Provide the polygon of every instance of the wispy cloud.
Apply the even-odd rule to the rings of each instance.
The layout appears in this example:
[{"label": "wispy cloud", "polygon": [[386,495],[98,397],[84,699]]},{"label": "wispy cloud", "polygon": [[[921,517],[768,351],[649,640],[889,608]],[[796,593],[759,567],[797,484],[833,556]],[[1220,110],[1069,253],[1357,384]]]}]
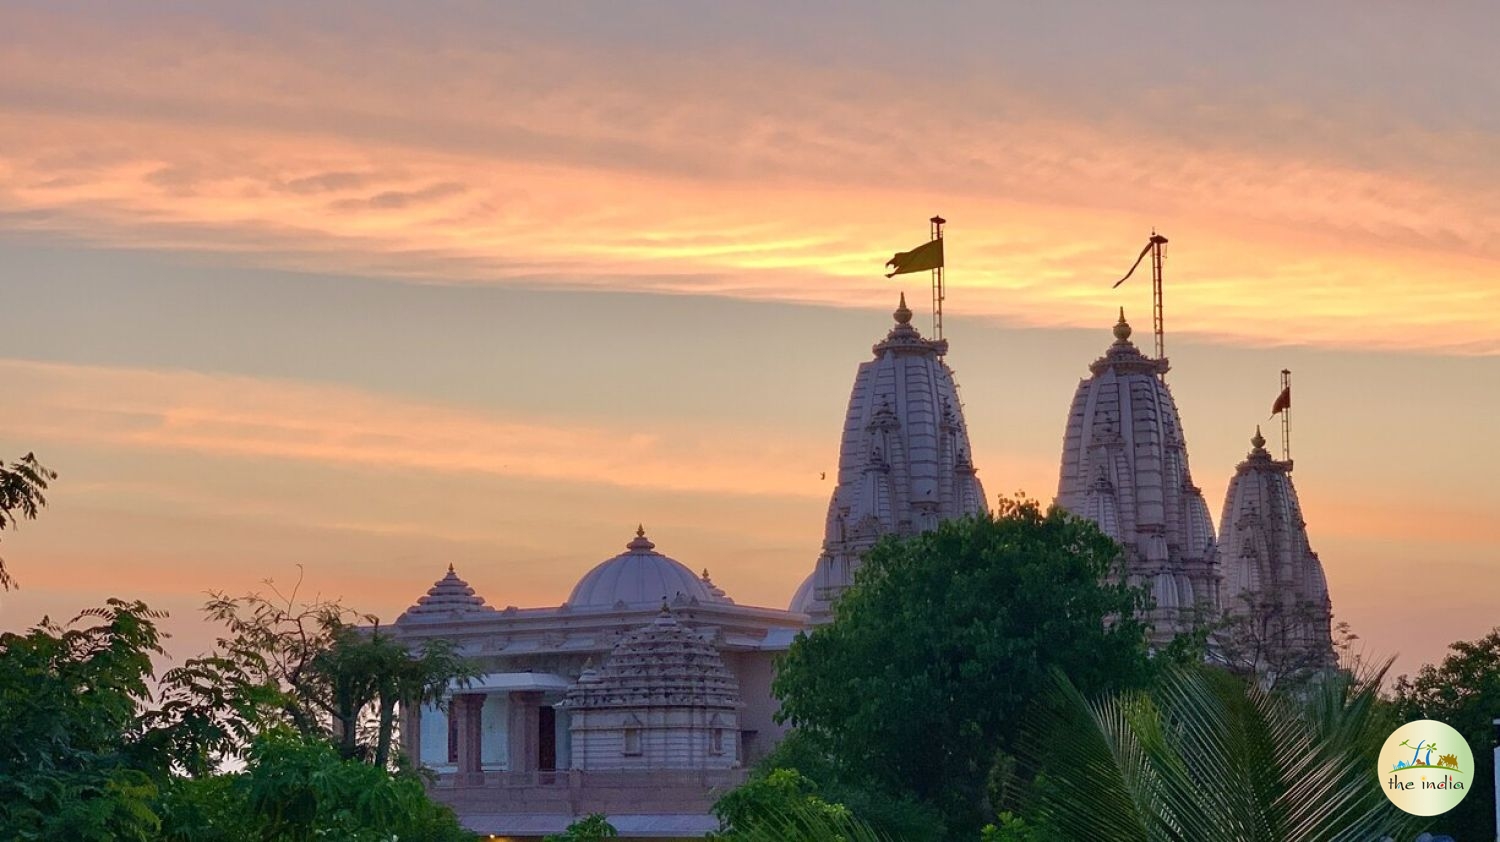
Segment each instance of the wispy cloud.
[{"label": "wispy cloud", "polygon": [[[925,215],[939,209],[951,218],[954,307],[1027,325],[1093,325],[1114,302],[1106,286],[1153,223],[1172,236],[1172,329],[1233,341],[1363,347],[1372,327],[1414,349],[1499,354],[1500,174],[1486,130],[1457,131],[1347,100],[1285,101],[1243,82],[1229,90],[1157,86],[1110,105],[1067,77],[1035,90],[976,55],[973,67],[937,88],[894,69],[779,52],[652,50],[639,43],[585,43],[512,33],[493,46],[477,38],[370,31],[344,36],[287,27],[255,35],[202,22],[169,21],[124,40],[101,28],[59,28],[45,15],[21,19],[15,37],[0,46],[0,116],[0,210],[10,226],[115,246],[221,252],[234,261],[317,271],[349,271],[427,281],[591,286],[844,305],[871,300],[885,256],[921,236]],[[1127,286],[1123,301],[1145,300]]]},{"label": "wispy cloud", "polygon": [[824,444],[701,423],[656,423],[648,430],[578,424],[559,418],[528,417],[417,402],[338,386],[177,371],[130,369],[0,360],[0,372],[19,396],[0,420],[0,433],[40,446],[57,441],[124,448],[192,452],[250,459],[276,459],[410,471],[483,474],[627,488],[724,494],[819,498],[829,492],[814,473],[825,463]]}]

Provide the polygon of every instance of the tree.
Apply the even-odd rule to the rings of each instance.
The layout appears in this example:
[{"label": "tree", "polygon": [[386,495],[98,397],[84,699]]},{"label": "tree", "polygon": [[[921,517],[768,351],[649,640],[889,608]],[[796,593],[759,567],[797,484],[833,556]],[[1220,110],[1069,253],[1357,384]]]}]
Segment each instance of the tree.
[{"label": "tree", "polygon": [[1319,649],[1316,628],[1327,616],[1317,605],[1308,601],[1292,603],[1242,593],[1239,606],[1225,613],[1212,633],[1214,659],[1240,675],[1254,675],[1264,689],[1285,688],[1295,690],[1317,680],[1329,671],[1336,668],[1340,657],[1352,657],[1352,645],[1358,638],[1344,621],[1331,628],[1332,649]]},{"label": "tree", "polygon": [[1488,839],[1494,834],[1494,792],[1489,783],[1494,773],[1492,752],[1487,750],[1493,740],[1491,720],[1500,715],[1500,627],[1474,641],[1459,641],[1449,645],[1450,652],[1439,665],[1425,664],[1414,678],[1402,675],[1394,685],[1396,706],[1402,721],[1432,719],[1444,722],[1455,728],[1475,751],[1474,788],[1454,810],[1433,818],[1431,830],[1462,839]]},{"label": "tree", "polygon": [[154,620],[162,616],[140,603],[110,600],[107,606],[84,612],[63,628],[46,619],[24,634],[0,634],[0,839],[144,840],[154,838],[160,822],[149,806],[166,771],[155,758],[139,750],[138,713],[147,699],[152,655],[163,652]]},{"label": "tree", "polygon": [[618,837],[618,832],[608,821],[605,815],[595,813],[571,823],[562,833],[547,836],[542,842],[603,842],[607,839],[612,839]]},{"label": "tree", "polygon": [[1035,723],[1035,738],[1023,755],[1036,773],[1036,783],[1021,805],[1027,817],[1047,830],[1036,838],[1095,839],[1148,842],[1331,840],[1407,839],[1426,820],[1397,810],[1385,797],[1369,762],[1398,721],[1392,708],[1378,697],[1382,672],[1359,681],[1343,674],[1306,688],[1304,701],[1262,689],[1219,668],[1198,667],[1168,671],[1147,691],[1125,691],[1092,702],[1066,679],[1058,678]]},{"label": "tree", "polygon": [[[22,519],[35,519],[39,512],[46,504],[44,493],[57,474],[41,465],[33,453],[27,453],[23,458],[8,465],[0,465],[0,530],[9,529],[14,530]],[[9,590],[17,584],[6,568],[3,559],[0,559],[0,590]]]},{"label": "tree", "polygon": [[852,586],[836,603],[834,622],[798,637],[780,665],[773,689],[782,705],[779,717],[794,724],[846,779],[860,778],[879,793],[908,794],[938,809],[950,833],[972,839],[992,813],[985,797],[990,770],[1018,745],[1021,715],[1054,669],[1060,669],[1088,694],[1144,684],[1150,671],[1144,627],[1137,618],[1145,598],[1141,591],[1112,582],[1120,549],[1092,523],[1053,508],[1044,513],[1034,501],[1006,500],[995,517],[983,515],[943,523],[934,531],[904,539],[888,538],[869,552]]},{"label": "tree", "polygon": [[235,599],[216,592],[204,609],[210,617],[224,624],[231,634],[217,642],[224,662],[214,666],[226,670],[248,686],[265,688],[275,700],[281,719],[305,736],[333,736],[345,758],[361,757],[381,767],[390,766],[398,706],[439,701],[451,681],[465,682],[478,674],[475,666],[458,655],[450,641],[433,639],[414,652],[382,627],[374,616],[358,613],[332,600],[297,601],[297,588],[284,595],[268,582],[272,597],[254,593]]},{"label": "tree", "polygon": [[[343,757],[324,731],[304,734],[287,725],[285,690],[245,667],[244,651],[232,656],[221,651],[189,661],[164,675],[156,705],[150,692],[153,656],[164,654],[156,621],[165,616],[138,602],[111,600],[103,607],[84,612],[64,627],[45,620],[25,634],[0,634],[0,840],[178,840],[182,842],[241,842],[327,838],[354,840],[420,839],[447,842],[471,839],[447,808],[428,801],[422,781],[408,764],[396,770]],[[221,760],[243,756],[244,772],[224,774]],[[397,676],[389,685],[405,693],[417,679]]]}]

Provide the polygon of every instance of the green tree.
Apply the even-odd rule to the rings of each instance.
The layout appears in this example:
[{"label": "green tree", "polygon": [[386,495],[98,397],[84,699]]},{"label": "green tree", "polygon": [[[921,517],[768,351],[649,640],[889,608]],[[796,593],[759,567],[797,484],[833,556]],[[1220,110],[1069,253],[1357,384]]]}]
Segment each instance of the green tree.
[{"label": "green tree", "polygon": [[846,780],[859,779],[879,793],[909,794],[938,809],[954,838],[973,838],[993,813],[985,795],[991,770],[1004,754],[1016,750],[1022,714],[1055,668],[1063,671],[1086,693],[1143,685],[1151,673],[1144,628],[1137,617],[1145,599],[1140,591],[1111,582],[1120,549],[1093,524],[1053,508],[1044,513],[1034,501],[1003,501],[998,514],[945,522],[933,531],[905,539],[888,538],[868,553],[852,587],[838,601],[833,622],[799,637],[781,662],[773,690],[781,701],[781,718],[792,723]]},{"label": "green tree", "polygon": [[563,833],[546,836],[543,842],[603,842],[603,840],[616,838],[619,834],[604,814],[592,814],[570,824]]},{"label": "green tree", "polygon": [[1447,723],[1460,732],[1473,750],[1475,761],[1474,777],[1475,787],[1454,810],[1432,819],[1432,830],[1459,839],[1488,839],[1494,834],[1494,791],[1490,785],[1494,772],[1492,752],[1488,750],[1493,740],[1492,719],[1500,716],[1500,627],[1480,639],[1450,644],[1450,652],[1439,665],[1424,665],[1414,678],[1402,675],[1394,685],[1396,705],[1401,721],[1432,719]]},{"label": "green tree", "polygon": [[1379,699],[1380,674],[1360,682],[1341,675],[1303,689],[1301,700],[1262,689],[1219,668],[1198,667],[1168,671],[1146,691],[1129,691],[1091,700],[1060,676],[1035,722],[1035,736],[1022,755],[1039,774],[1022,806],[1028,819],[1047,829],[1039,838],[1092,839],[1148,842],[1345,840],[1408,839],[1425,820],[1400,811],[1385,798],[1369,762],[1396,723],[1393,708]]},{"label": "green tree", "polygon": [[140,603],[112,600],[104,607],[83,612],[64,628],[46,620],[23,634],[0,634],[0,839],[144,840],[154,838],[160,822],[150,807],[166,771],[155,754],[140,751],[139,712],[150,696],[151,655],[163,653],[155,620],[162,616]]},{"label": "green tree", "polygon": [[399,706],[439,700],[451,681],[465,682],[478,674],[475,665],[458,655],[451,642],[433,639],[414,651],[381,626],[375,616],[358,613],[333,600],[298,601],[296,588],[284,595],[268,582],[272,596],[255,593],[235,599],[216,593],[204,608],[209,617],[225,625],[230,635],[219,640],[220,659],[211,666],[230,675],[242,686],[260,688],[274,699],[278,717],[305,736],[332,736],[346,758],[360,757],[382,767],[389,766]]},{"label": "green tree", "polygon": [[[152,657],[164,654],[156,623],[163,615],[138,602],[111,600],[104,607],[87,611],[64,627],[46,620],[27,632],[0,634],[0,840],[179,840],[183,842],[237,842],[318,839],[364,840],[417,839],[445,842],[471,839],[447,808],[429,801],[421,780],[407,763],[392,769],[342,757],[325,732],[302,734],[284,723],[284,689],[243,668],[245,660],[219,652],[189,661],[163,675],[157,700],[151,696]],[[392,692],[410,690],[423,675],[402,660],[413,676],[389,679]],[[219,771],[224,758],[243,757],[245,770],[231,775]]]},{"label": "green tree", "polygon": [[[9,529],[14,530],[22,519],[35,519],[39,512],[46,504],[44,493],[57,474],[40,464],[33,453],[27,453],[23,458],[8,465],[0,465],[0,530]],[[17,584],[5,567],[4,560],[0,558],[0,590],[9,590]]]}]

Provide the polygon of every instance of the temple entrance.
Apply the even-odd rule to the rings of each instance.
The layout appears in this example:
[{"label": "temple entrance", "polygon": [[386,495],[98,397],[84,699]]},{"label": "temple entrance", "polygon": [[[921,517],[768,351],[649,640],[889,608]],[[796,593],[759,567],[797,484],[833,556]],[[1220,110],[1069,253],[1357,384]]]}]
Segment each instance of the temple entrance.
[{"label": "temple entrance", "polygon": [[543,704],[538,710],[538,747],[539,751],[538,766],[539,771],[556,771],[556,711],[552,706]]}]

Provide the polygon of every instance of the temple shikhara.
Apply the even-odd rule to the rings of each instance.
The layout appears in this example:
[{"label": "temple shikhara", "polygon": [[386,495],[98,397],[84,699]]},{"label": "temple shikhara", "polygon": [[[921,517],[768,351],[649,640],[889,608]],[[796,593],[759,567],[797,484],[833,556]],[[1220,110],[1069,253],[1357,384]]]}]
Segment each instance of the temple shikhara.
[{"label": "temple shikhara", "polygon": [[[537,839],[591,813],[604,813],[624,837],[666,839],[700,837],[718,826],[709,808],[784,736],[771,690],[775,659],[803,631],[832,619],[840,594],[852,584],[864,553],[885,535],[915,535],[947,519],[988,512],[953,374],[945,362],[949,342],[921,336],[903,295],[892,326],[856,371],[843,427],[835,487],[829,500],[823,545],[808,549],[814,565],[786,608],[741,605],[713,583],[708,571],[662,553],[644,525],[623,536],[624,551],[590,567],[585,563],[575,588],[554,606],[497,608],[474,591],[452,567],[395,622],[397,633],[412,646],[434,637],[452,641],[484,671],[478,680],[453,688],[444,703],[403,711],[400,734],[407,754],[437,774],[433,790],[474,832],[518,839]],[[1272,458],[1258,432],[1229,484],[1218,533],[1189,468],[1186,433],[1166,377],[1168,360],[1138,350],[1122,310],[1104,354],[1086,367],[1064,424],[1057,505],[1094,521],[1124,549],[1120,575],[1150,593],[1154,645],[1202,623],[1221,623],[1212,650],[1226,663],[1262,674],[1327,668],[1335,662],[1330,630],[1331,606],[1320,560],[1311,549],[1291,476],[1292,461]]]}]

